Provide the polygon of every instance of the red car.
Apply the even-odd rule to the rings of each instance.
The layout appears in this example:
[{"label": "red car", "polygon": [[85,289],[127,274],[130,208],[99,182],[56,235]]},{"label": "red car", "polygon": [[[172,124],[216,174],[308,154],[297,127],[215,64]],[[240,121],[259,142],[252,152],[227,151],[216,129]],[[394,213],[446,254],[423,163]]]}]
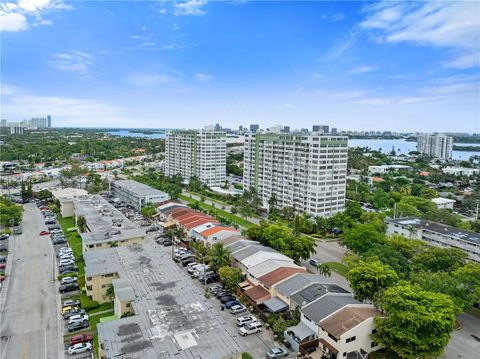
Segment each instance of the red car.
[{"label": "red car", "polygon": [[39,209],[43,211],[45,211],[49,210],[49,207],[44,206],[39,208]]},{"label": "red car", "polygon": [[0,263],[0,269],[5,269],[6,268],[6,264],[4,263]]},{"label": "red car", "polygon": [[80,335],[75,335],[70,338],[70,346],[71,346],[78,343],[90,342],[93,341],[93,337],[92,335],[82,334]]},{"label": "red car", "polygon": [[5,280],[5,276],[0,276],[0,282],[3,282]]},{"label": "red car", "polygon": [[51,234],[47,231],[41,231],[40,234],[40,236],[48,235]]}]

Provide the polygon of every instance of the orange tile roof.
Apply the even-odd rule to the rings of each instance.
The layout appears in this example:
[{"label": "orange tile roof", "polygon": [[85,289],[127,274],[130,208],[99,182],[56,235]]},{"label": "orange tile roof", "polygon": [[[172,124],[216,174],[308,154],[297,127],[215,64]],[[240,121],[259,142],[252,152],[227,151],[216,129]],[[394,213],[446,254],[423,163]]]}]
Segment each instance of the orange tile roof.
[{"label": "orange tile roof", "polygon": [[270,299],[271,297],[270,293],[266,289],[259,285],[258,285],[245,291],[244,293],[257,304],[266,300]]},{"label": "orange tile roof", "polygon": [[280,267],[262,276],[258,279],[264,286],[269,287],[281,281],[282,280],[287,278],[294,274],[299,273],[306,273],[306,270],[304,268],[286,267]]},{"label": "orange tile roof", "polygon": [[[212,218],[202,218],[204,219],[199,219],[195,221],[184,225],[184,227],[188,230],[190,230],[195,227],[209,222],[212,222]],[[213,220],[214,223],[219,223],[215,220]]]},{"label": "orange tile roof", "polygon": [[240,233],[240,232],[232,228],[216,226],[205,230],[201,232],[201,235],[206,238],[216,233],[223,231],[230,231]]},{"label": "orange tile roof", "polygon": [[383,178],[379,177],[372,177],[372,181],[375,182],[381,182],[385,181]]},{"label": "orange tile roof", "polygon": [[429,176],[430,174],[431,173],[426,171],[423,171],[419,172],[419,175],[422,176]]}]

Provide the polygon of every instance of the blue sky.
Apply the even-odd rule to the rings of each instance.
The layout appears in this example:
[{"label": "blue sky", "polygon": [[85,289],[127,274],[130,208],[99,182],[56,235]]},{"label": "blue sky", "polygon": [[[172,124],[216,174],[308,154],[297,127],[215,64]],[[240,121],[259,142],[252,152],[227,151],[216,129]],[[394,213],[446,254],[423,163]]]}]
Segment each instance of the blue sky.
[{"label": "blue sky", "polygon": [[374,129],[404,131],[447,131],[480,132],[480,2],[341,2],[167,1],[76,1],[23,0],[0,2],[2,118],[13,121],[50,113],[56,126],[107,127],[201,127],[215,122],[231,128],[258,122],[262,127],[281,124],[297,128],[323,123],[342,129]]}]

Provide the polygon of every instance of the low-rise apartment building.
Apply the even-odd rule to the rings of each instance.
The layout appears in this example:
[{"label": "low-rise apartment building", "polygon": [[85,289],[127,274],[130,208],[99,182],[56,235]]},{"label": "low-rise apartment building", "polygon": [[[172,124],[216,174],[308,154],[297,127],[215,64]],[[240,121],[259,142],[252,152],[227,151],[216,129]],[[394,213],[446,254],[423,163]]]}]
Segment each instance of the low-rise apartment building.
[{"label": "low-rise apartment building", "polygon": [[374,174],[378,173],[380,174],[393,172],[403,170],[410,170],[411,168],[410,166],[402,165],[371,165],[373,166],[368,166],[368,174]]},{"label": "low-rise apartment building", "polygon": [[111,194],[126,204],[132,206],[137,210],[139,210],[147,204],[155,204],[153,205],[164,203],[170,200],[170,196],[164,192],[133,180],[118,180],[111,183]]},{"label": "low-rise apartment building", "polygon": [[112,284],[115,279],[119,278],[119,272],[123,269],[117,259],[117,253],[115,248],[110,248],[99,251],[92,251],[84,253],[83,255],[85,263],[85,282],[86,294],[99,303],[109,302],[114,298],[110,298],[107,294],[108,289]]},{"label": "low-rise apartment building", "polygon": [[143,242],[145,238],[145,232],[135,225],[102,197],[98,195],[82,198],[78,198],[73,200],[73,209],[76,219],[82,215],[86,221],[86,231],[81,233],[83,253],[94,250],[104,249],[116,246],[120,246]]},{"label": "low-rise apartment building", "polygon": [[472,176],[480,174],[480,169],[478,168],[458,167],[446,167],[442,169],[442,172],[446,174],[450,174],[458,176]]},{"label": "low-rise apartment building", "polygon": [[416,239],[421,240],[432,246],[452,248],[457,248],[466,252],[472,261],[480,262],[480,234],[435,222],[414,217],[403,217],[405,218],[391,219],[387,219],[387,235],[399,234],[411,239]]}]

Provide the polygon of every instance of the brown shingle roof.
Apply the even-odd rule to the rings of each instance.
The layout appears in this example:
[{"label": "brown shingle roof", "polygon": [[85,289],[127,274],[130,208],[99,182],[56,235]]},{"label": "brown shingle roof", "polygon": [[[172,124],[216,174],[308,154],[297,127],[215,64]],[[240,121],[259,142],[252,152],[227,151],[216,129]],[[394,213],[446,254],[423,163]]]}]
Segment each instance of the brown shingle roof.
[{"label": "brown shingle roof", "polygon": [[269,287],[287,278],[296,273],[306,273],[305,269],[300,267],[297,268],[293,267],[280,267],[258,278],[258,280],[265,285],[263,286]]},{"label": "brown shingle roof", "polygon": [[226,246],[230,244],[234,243],[240,240],[244,240],[248,238],[239,235],[235,235],[230,237],[229,237],[220,241],[224,246]]},{"label": "brown shingle roof", "polygon": [[270,293],[264,288],[262,286],[258,285],[245,291],[245,294],[250,298],[257,304],[266,300],[270,299],[271,297]]},{"label": "brown shingle roof", "polygon": [[335,313],[320,322],[319,324],[322,329],[337,339],[339,339],[342,335],[367,319],[371,317],[380,316],[382,312],[370,307],[344,307]]}]

